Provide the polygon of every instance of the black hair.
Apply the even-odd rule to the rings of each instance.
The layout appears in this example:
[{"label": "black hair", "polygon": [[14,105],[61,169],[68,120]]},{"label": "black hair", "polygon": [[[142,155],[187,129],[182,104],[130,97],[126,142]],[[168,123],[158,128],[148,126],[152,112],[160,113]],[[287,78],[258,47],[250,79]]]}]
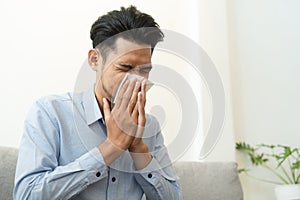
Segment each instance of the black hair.
[{"label": "black hair", "polygon": [[115,41],[120,37],[139,44],[147,44],[151,45],[151,52],[153,52],[154,48],[158,42],[162,41],[164,36],[163,32],[160,30],[159,26],[151,16],[145,13],[140,12],[135,6],[130,6],[127,8],[121,7],[121,10],[114,10],[104,15],[99,17],[93,24],[90,31],[90,37],[93,44],[93,48],[98,48],[103,57],[103,61],[105,61],[107,50],[111,49],[115,49]]}]

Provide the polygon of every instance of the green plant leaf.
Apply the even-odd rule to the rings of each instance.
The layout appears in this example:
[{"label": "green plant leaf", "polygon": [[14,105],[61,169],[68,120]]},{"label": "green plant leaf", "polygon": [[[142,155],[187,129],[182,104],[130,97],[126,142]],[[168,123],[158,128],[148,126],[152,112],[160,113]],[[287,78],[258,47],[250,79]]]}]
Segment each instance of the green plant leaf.
[{"label": "green plant leaf", "polygon": [[273,149],[277,146],[274,145],[270,145],[264,144],[260,144],[259,146],[268,148]]},{"label": "green plant leaf", "polygon": [[[259,145],[252,146],[247,143],[243,142],[236,142],[236,150],[245,153],[250,160],[253,165],[260,166],[269,171],[276,177],[280,179],[283,184],[300,183],[300,148],[292,148],[288,146],[278,144],[278,145],[259,144]],[[265,182],[280,184],[275,181],[270,180],[266,180],[262,178],[258,178],[258,180],[267,181]],[[248,174],[248,169],[239,169],[238,172]],[[286,169],[290,170],[289,174]],[[268,161],[276,161],[275,163]]]},{"label": "green plant leaf", "polygon": [[241,174],[241,173],[249,171],[249,169],[241,168],[239,170],[238,168],[238,173]]},{"label": "green plant leaf", "polygon": [[288,157],[292,155],[293,152],[295,152],[295,150],[291,150],[291,148],[287,146],[279,145],[278,146],[284,149],[283,153],[279,154],[280,158],[278,159],[279,163],[278,163],[277,167],[281,166]]},{"label": "green plant leaf", "polygon": [[294,171],[296,169],[300,169],[300,161],[297,161],[291,164],[293,165],[291,167]]},{"label": "green plant leaf", "polygon": [[274,155],[275,159],[278,161],[282,159],[282,157],[278,155]]},{"label": "green plant leaf", "polygon": [[267,162],[268,160],[269,159],[265,158],[263,153],[258,155],[251,154],[251,156],[249,153],[250,159],[251,157],[251,162],[255,165],[261,165]]},{"label": "green plant leaf", "polygon": [[241,151],[243,151],[254,152],[255,150],[253,147],[248,144],[244,142],[237,142],[236,145],[236,150]]}]

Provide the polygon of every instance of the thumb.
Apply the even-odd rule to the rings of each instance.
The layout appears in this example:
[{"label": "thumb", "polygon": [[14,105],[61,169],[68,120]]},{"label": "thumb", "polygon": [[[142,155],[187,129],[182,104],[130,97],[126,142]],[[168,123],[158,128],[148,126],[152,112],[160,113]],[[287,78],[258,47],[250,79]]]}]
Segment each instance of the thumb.
[{"label": "thumb", "polygon": [[103,98],[103,107],[104,119],[106,119],[104,120],[109,119],[111,113],[109,104],[106,98]]}]

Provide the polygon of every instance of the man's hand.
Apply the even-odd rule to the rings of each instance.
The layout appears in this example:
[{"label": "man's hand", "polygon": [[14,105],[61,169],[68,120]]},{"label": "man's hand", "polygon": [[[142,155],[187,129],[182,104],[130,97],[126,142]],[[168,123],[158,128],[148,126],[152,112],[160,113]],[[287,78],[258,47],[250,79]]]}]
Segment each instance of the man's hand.
[{"label": "man's hand", "polygon": [[121,90],[114,107],[111,112],[109,102],[104,98],[103,101],[103,109],[105,121],[107,129],[107,138],[105,142],[98,146],[101,152],[107,165],[109,165],[117,158],[121,155],[124,150],[128,149],[131,153],[137,169],[144,168],[151,160],[151,156],[149,153],[148,146],[143,142],[142,138],[146,121],[145,113],[146,93],[146,82],[144,79],[142,82],[134,80],[134,82],[126,81]]},{"label": "man's hand", "polygon": [[98,146],[98,148],[102,155],[106,164],[109,165],[123,153],[130,145],[134,139],[135,133],[136,135],[137,126],[132,115],[133,110],[130,105],[135,105],[134,98],[132,97],[135,92],[137,95],[140,85],[136,83],[136,79],[132,82],[126,81],[121,90],[114,107],[111,112],[110,106],[107,100],[103,97],[103,109],[104,117],[107,129],[107,139],[103,143]]},{"label": "man's hand", "polygon": [[151,162],[152,158],[149,152],[148,146],[143,142],[142,138],[146,121],[145,113],[146,95],[146,81],[144,80],[143,79],[141,88],[141,92],[138,92],[137,97],[137,102],[134,110],[137,112],[132,115],[136,116],[137,124],[138,125],[137,129],[136,134],[131,144],[128,149],[132,158],[133,158],[134,163],[136,170],[140,170],[144,168]]},{"label": "man's hand", "polygon": [[134,120],[137,120],[137,130],[134,139],[129,147],[129,151],[131,152],[138,153],[148,153],[148,149],[147,145],[143,142],[142,138],[146,121],[145,113],[146,95],[146,81],[144,80],[143,79],[141,87],[141,91],[137,93],[137,102],[135,105],[134,111],[132,116]]},{"label": "man's hand", "polygon": [[114,107],[111,112],[108,101],[105,99],[103,99],[103,109],[105,121],[107,129],[107,139],[111,142],[118,148],[121,150],[125,150],[129,147],[133,140],[137,130],[136,113],[137,112],[133,107],[136,103],[137,98],[136,98],[138,91],[140,87],[140,83],[135,80],[131,82],[130,81],[126,81],[123,87],[120,92],[120,94],[117,99]]}]

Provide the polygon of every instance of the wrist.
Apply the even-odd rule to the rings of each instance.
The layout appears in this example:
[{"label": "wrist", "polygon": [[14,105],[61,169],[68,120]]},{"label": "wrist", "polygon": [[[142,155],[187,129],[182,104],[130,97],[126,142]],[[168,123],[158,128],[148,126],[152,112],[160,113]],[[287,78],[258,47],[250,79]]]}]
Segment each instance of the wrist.
[{"label": "wrist", "polygon": [[105,162],[108,166],[124,152],[125,151],[115,146],[112,142],[107,139],[103,142],[103,143],[98,146],[98,148]]},{"label": "wrist", "polygon": [[149,151],[148,146],[144,143],[142,142],[137,145],[131,146],[128,148],[129,152],[136,153],[149,153]]},{"label": "wrist", "polygon": [[134,138],[130,136],[125,134],[125,136],[121,137],[121,134],[120,136],[117,140],[113,140],[109,138],[105,139],[117,148],[119,148],[119,149],[124,151],[129,148],[130,145],[133,139]]}]

